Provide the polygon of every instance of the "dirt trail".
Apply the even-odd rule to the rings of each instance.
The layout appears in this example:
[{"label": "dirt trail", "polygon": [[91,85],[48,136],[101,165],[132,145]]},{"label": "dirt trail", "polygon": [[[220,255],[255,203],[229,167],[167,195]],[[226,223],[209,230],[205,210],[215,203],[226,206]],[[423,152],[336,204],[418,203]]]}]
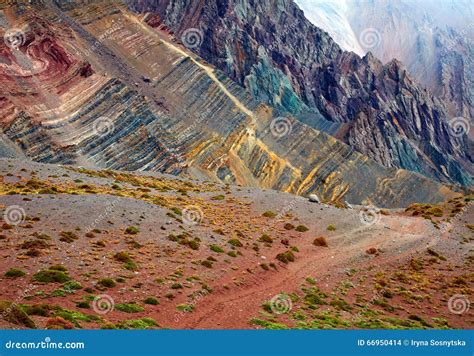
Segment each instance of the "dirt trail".
[{"label": "dirt trail", "polygon": [[[191,315],[185,317],[172,327],[195,329],[248,328],[250,319],[256,316],[259,309],[263,302],[282,292],[291,292],[298,289],[304,279],[309,276],[316,277],[319,282],[327,281],[340,280],[340,275],[348,265],[352,268],[365,267],[369,262],[363,258],[368,247],[384,245],[390,239],[397,238],[395,246],[372,262],[381,265],[388,265],[395,260],[402,260],[411,256],[414,252],[425,250],[426,246],[435,244],[439,236],[435,234],[430,234],[424,221],[397,217],[390,219],[390,224],[397,224],[402,220],[410,225],[410,230],[420,232],[416,234],[405,235],[398,231],[382,234],[377,234],[380,230],[370,226],[356,227],[331,238],[337,242],[328,249],[317,251],[301,251],[295,263],[287,265],[281,264],[277,272],[258,272],[245,278],[244,285],[229,289],[219,288],[209,296],[201,300],[196,306],[196,311]],[[366,237],[357,242],[349,241],[354,234],[361,233],[366,233]],[[219,282],[231,284],[235,274]],[[406,249],[405,244],[416,244],[416,249]]]}]

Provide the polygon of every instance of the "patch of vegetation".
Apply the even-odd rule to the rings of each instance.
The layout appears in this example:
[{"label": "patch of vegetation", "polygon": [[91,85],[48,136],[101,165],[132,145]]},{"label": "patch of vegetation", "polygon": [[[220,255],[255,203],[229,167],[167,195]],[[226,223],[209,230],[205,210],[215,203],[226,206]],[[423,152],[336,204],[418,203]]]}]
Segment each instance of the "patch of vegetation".
[{"label": "patch of vegetation", "polygon": [[181,283],[175,282],[177,283],[173,283],[171,286],[171,289],[183,289],[183,285]]},{"label": "patch of vegetation", "polygon": [[225,252],[224,249],[223,249],[219,246],[215,244],[214,244],[210,245],[211,252],[212,251],[218,253],[223,253]]},{"label": "patch of vegetation", "polygon": [[326,293],[322,292],[319,288],[315,287],[310,287],[312,288],[303,288],[305,295],[303,299],[305,304],[311,309],[316,309],[321,305],[325,305],[328,303],[324,300],[328,297]]},{"label": "patch of vegetation", "polygon": [[120,303],[115,305],[115,309],[116,309],[123,312],[130,313],[136,313],[144,311],[145,309],[139,305],[135,303]]},{"label": "patch of vegetation", "polygon": [[90,309],[90,303],[86,301],[81,301],[77,303],[76,302],[76,307],[79,308],[86,309]]},{"label": "patch of vegetation", "polygon": [[152,305],[158,305],[160,304],[157,298],[153,297],[147,297],[144,301],[145,304]]},{"label": "patch of vegetation", "polygon": [[250,324],[260,326],[266,329],[271,330],[282,330],[290,328],[287,325],[279,323],[272,322],[256,318],[254,318],[250,320]]},{"label": "patch of vegetation", "polygon": [[119,252],[114,255],[114,259],[120,262],[124,262],[123,267],[128,270],[134,271],[138,269],[138,267],[127,252],[123,251],[121,252]]},{"label": "patch of vegetation", "polygon": [[55,269],[53,268],[58,266],[53,266],[48,269],[42,270],[33,275],[33,280],[44,283],[64,283],[70,280],[71,279],[67,273],[64,271]]},{"label": "patch of vegetation", "polygon": [[212,268],[213,267],[213,263],[212,262],[208,260],[205,260],[201,262],[201,265],[208,268]]},{"label": "patch of vegetation", "polygon": [[235,247],[243,247],[243,245],[241,241],[239,239],[235,238],[233,239],[228,240],[228,243],[231,245]]},{"label": "patch of vegetation", "polygon": [[145,318],[138,319],[126,320],[119,323],[118,326],[119,329],[151,329],[157,327],[159,327],[159,325],[155,319],[148,317],[143,317]]},{"label": "patch of vegetation", "polygon": [[17,278],[25,276],[26,274],[25,272],[19,269],[15,268],[10,268],[4,275],[5,277],[10,278]]},{"label": "patch of vegetation", "polygon": [[219,195],[215,196],[211,198],[212,200],[221,201],[225,199],[225,196],[223,195]]},{"label": "patch of vegetation", "polygon": [[331,224],[327,226],[327,230],[330,231],[335,231],[336,229],[337,228],[333,225]]},{"label": "patch of vegetation", "polygon": [[312,285],[315,285],[316,284],[316,280],[315,279],[311,277],[307,277],[305,280],[306,282]]},{"label": "patch of vegetation", "polygon": [[22,308],[13,302],[4,300],[0,300],[0,312],[4,319],[9,322],[14,324],[23,326],[34,329],[36,326],[34,322]]},{"label": "patch of vegetation", "polygon": [[272,211],[267,211],[263,213],[262,216],[269,218],[275,218],[277,215],[278,214]]},{"label": "patch of vegetation", "polygon": [[259,239],[260,242],[268,243],[272,243],[273,241],[273,239],[267,234],[262,234],[260,238]]},{"label": "patch of vegetation", "polygon": [[60,233],[60,241],[68,243],[72,243],[73,242],[79,238],[74,232],[68,231],[64,231]]},{"label": "patch of vegetation", "polygon": [[291,230],[295,229],[295,226],[293,224],[289,223],[285,223],[284,225],[284,229],[287,230]]},{"label": "patch of vegetation", "polygon": [[83,287],[80,282],[71,280],[63,284],[63,288],[66,290],[79,290],[83,288]]},{"label": "patch of vegetation", "polygon": [[328,247],[328,244],[326,239],[324,238],[326,237],[318,237],[314,239],[313,244],[313,245],[323,247]]},{"label": "patch of vegetation", "polygon": [[194,305],[186,304],[180,304],[175,307],[180,311],[185,312],[193,312],[195,308]]},{"label": "patch of vegetation", "polygon": [[22,243],[20,246],[21,249],[45,249],[49,247],[48,242],[47,244],[44,240],[38,239],[34,239],[36,240],[28,240]]},{"label": "patch of vegetation", "polygon": [[97,283],[98,288],[99,287],[106,288],[112,288],[116,286],[116,284],[114,280],[110,278],[102,278],[104,279],[100,279]]},{"label": "patch of vegetation", "polygon": [[303,225],[298,225],[295,229],[295,231],[302,232],[310,231],[308,230],[310,229],[305,226]]},{"label": "patch of vegetation", "polygon": [[61,308],[62,307],[56,307],[55,316],[63,318],[65,320],[69,321],[76,327],[81,328],[79,321],[89,322],[99,320],[99,317],[91,315],[87,315],[80,312]]},{"label": "patch of vegetation", "polygon": [[133,226],[130,226],[126,228],[125,233],[131,235],[135,235],[139,233],[140,231],[141,230],[137,227]]},{"label": "patch of vegetation", "polygon": [[286,252],[278,254],[276,257],[276,259],[283,263],[288,264],[289,262],[293,262],[295,261],[295,257],[292,251],[286,251]]}]

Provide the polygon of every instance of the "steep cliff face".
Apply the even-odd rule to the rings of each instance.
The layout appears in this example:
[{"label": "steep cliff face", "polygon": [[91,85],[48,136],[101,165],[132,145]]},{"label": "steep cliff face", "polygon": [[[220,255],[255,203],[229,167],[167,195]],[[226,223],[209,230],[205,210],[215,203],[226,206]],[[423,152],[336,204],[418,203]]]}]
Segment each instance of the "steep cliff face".
[{"label": "steep cliff face", "polygon": [[[26,155],[39,162],[65,163],[125,170],[147,170],[212,178],[232,183],[276,189],[302,195],[315,192],[328,201],[340,200],[391,207],[402,207],[414,202],[436,202],[454,196],[449,188],[419,175],[400,169],[383,167],[342,142],[291,117],[278,118],[278,110],[256,101],[250,93],[177,42],[165,27],[150,27],[144,19],[115,2],[103,0],[65,3],[35,2],[24,7],[20,14],[15,7],[1,11],[11,28],[21,29],[22,33],[15,48],[1,42],[0,83],[2,87],[0,103],[0,124],[8,142],[13,142]],[[300,114],[309,116],[317,114],[307,106],[302,108]],[[295,97],[287,94],[287,101],[291,103]]]},{"label": "steep cliff face", "polygon": [[[291,1],[264,0],[260,1],[236,0],[221,1],[147,0],[128,0],[129,5],[137,12],[150,12],[158,16],[148,22],[152,25],[163,24],[171,28],[180,39],[191,29],[198,29],[201,36],[197,45],[192,45],[193,50],[239,83],[247,87],[257,100],[263,100],[279,110],[289,112],[303,122],[319,130],[323,130],[344,141],[357,151],[363,153],[386,167],[405,168],[441,181],[472,185],[473,153],[467,135],[453,133],[452,126],[458,124],[450,119],[445,105],[417,84],[409,75],[401,63],[395,60],[385,65],[369,54],[362,58],[353,53],[345,52],[323,31],[312,25],[304,16],[303,12]],[[272,86],[263,81],[262,77],[272,78]]]}]

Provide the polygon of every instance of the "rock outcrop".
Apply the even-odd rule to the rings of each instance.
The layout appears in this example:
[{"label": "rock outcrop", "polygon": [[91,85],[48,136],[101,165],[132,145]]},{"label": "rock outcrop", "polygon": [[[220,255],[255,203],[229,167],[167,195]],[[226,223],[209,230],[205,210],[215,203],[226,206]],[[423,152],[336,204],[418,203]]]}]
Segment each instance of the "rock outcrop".
[{"label": "rock outcrop", "polygon": [[384,65],[370,53],[362,58],[353,53],[342,51],[329,35],[309,22],[299,8],[291,1],[264,0],[260,1],[236,0],[218,1],[150,0],[127,0],[129,6],[136,11],[156,14],[148,20],[152,26],[166,26],[175,32],[177,38],[183,38],[190,29],[197,29],[202,36],[198,44],[191,47],[195,52],[249,90],[257,100],[263,100],[276,109],[288,112],[312,127],[323,130],[344,141],[357,151],[390,168],[404,168],[443,182],[450,182],[468,186],[472,184],[473,164],[473,152],[467,135],[453,133],[453,123],[443,102],[432,95],[413,80],[399,61],[394,60]]}]

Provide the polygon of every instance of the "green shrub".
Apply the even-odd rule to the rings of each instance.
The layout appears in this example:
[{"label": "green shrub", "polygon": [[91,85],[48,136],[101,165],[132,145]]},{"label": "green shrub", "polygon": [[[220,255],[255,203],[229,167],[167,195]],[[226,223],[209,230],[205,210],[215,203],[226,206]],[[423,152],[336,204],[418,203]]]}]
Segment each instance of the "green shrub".
[{"label": "green shrub", "polygon": [[110,278],[102,278],[104,279],[100,279],[97,283],[98,286],[101,287],[108,288],[112,288],[116,286],[116,284],[114,280]]},{"label": "green shrub", "polygon": [[224,253],[225,251],[219,246],[215,244],[214,244],[210,245],[211,252],[212,251],[218,253]]},{"label": "green shrub", "polygon": [[201,266],[202,265],[208,268],[212,268],[213,266],[212,262],[208,260],[205,260],[201,262]]},{"label": "green shrub", "polygon": [[302,225],[298,225],[295,230],[299,232],[305,232],[309,230],[306,226]]},{"label": "green shrub", "polygon": [[0,312],[5,320],[14,324],[23,326],[34,329],[36,326],[33,320],[24,312],[20,306],[13,302],[4,300],[0,300]]},{"label": "green shrub", "polygon": [[147,297],[144,301],[145,304],[152,305],[159,305],[159,303],[158,299],[157,299],[153,297]]},{"label": "green shrub", "polygon": [[331,224],[327,226],[327,230],[330,231],[335,231],[336,229],[337,228],[333,225]]},{"label": "green shrub", "polygon": [[79,308],[86,309],[90,309],[90,305],[89,302],[85,301],[81,301],[81,302],[76,303],[76,307]]},{"label": "green shrub", "polygon": [[64,289],[67,290],[79,290],[83,288],[83,287],[80,282],[76,281],[67,281],[63,286]]},{"label": "green shrub", "polygon": [[63,271],[47,269],[48,270],[42,270],[33,275],[33,280],[44,283],[64,283],[70,280],[70,277],[64,272]]},{"label": "green shrub", "polygon": [[129,226],[131,227],[127,227],[125,231],[126,234],[135,235],[139,233],[140,231],[140,229],[134,226]]},{"label": "green shrub", "polygon": [[294,262],[295,261],[295,257],[293,253],[290,251],[286,251],[285,253],[281,253],[276,256],[276,259],[286,264],[290,262]]},{"label": "green shrub", "polygon": [[67,268],[65,266],[61,265],[54,265],[50,267],[49,266],[49,270],[53,270],[58,271],[67,272]]},{"label": "green shrub", "polygon": [[126,320],[118,324],[119,329],[149,329],[154,327],[158,327],[159,325],[155,320],[149,317],[145,317],[140,319]]},{"label": "green shrub", "polygon": [[188,312],[193,312],[195,308],[193,305],[185,304],[180,304],[176,307],[179,311]]},{"label": "green shrub", "polygon": [[145,310],[144,308],[140,306],[135,303],[120,303],[115,305],[115,309],[116,309],[123,312],[130,313],[136,313],[141,312]]},{"label": "green shrub", "polygon": [[271,211],[267,211],[263,213],[262,216],[270,218],[273,218],[277,216],[277,214],[275,212]]},{"label": "green shrub", "polygon": [[236,238],[232,239],[231,239],[227,242],[231,245],[235,247],[242,247],[243,245],[240,240],[239,240]]},{"label": "green shrub", "polygon": [[26,274],[25,272],[19,269],[14,268],[10,268],[4,275],[5,277],[10,278],[17,278],[25,276]]},{"label": "green shrub", "polygon": [[64,231],[60,233],[60,237],[61,236],[59,240],[63,242],[70,243],[71,243],[78,239],[79,238],[74,232],[68,231]]},{"label": "green shrub", "polygon": [[262,234],[260,238],[259,237],[259,241],[267,243],[272,243],[273,241],[273,239],[267,234]]}]

